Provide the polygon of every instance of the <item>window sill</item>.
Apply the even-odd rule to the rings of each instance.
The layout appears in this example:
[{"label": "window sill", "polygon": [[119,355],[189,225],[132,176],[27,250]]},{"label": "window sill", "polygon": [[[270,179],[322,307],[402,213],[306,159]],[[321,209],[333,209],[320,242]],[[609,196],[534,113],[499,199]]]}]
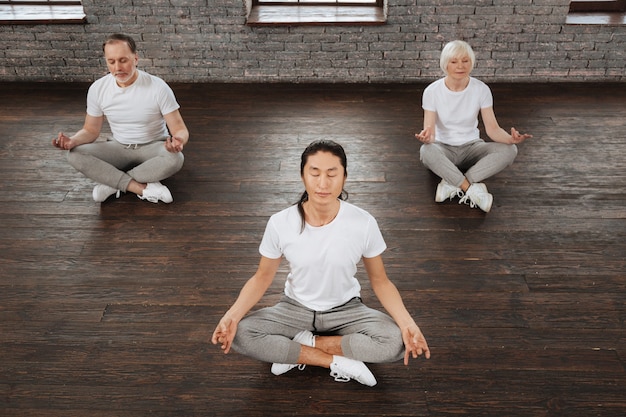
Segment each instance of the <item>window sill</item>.
[{"label": "window sill", "polygon": [[38,5],[25,5],[21,6],[17,5],[0,5],[0,24],[69,24],[86,23],[86,17],[82,5],[56,5],[52,6]]},{"label": "window sill", "polygon": [[615,26],[620,25],[626,25],[626,13],[622,12],[571,12],[567,15],[566,24],[602,25],[611,25]]},{"label": "window sill", "polygon": [[261,6],[258,5],[253,7],[247,20],[247,24],[251,26],[308,25],[383,25],[386,21],[382,7],[368,6]]}]

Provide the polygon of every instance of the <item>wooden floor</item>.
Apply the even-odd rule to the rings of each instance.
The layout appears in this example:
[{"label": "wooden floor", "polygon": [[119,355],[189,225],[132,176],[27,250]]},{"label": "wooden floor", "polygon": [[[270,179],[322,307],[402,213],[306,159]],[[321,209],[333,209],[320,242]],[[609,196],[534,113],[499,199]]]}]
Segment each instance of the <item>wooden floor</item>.
[{"label": "wooden floor", "polygon": [[[502,126],[532,133],[536,137],[521,145],[514,165],[486,182],[495,199],[490,214],[451,202],[436,204],[433,199],[438,179],[421,165],[414,133],[421,128],[421,85],[173,85],[192,136],[182,171],[164,182],[174,194],[174,204],[150,204],[128,194],[100,205],[91,200],[92,183],[73,170],[49,141],[60,130],[73,133],[83,125],[87,84],[0,84],[0,415],[32,417],[361,416],[578,416],[626,416],[626,89],[624,84],[492,84],[496,113]],[[432,359],[369,366],[379,381],[376,387],[334,382],[325,369],[311,367],[276,377],[269,372],[270,366],[234,353],[226,356],[208,341],[216,323],[257,265],[259,242],[269,215],[293,203],[300,194],[299,156],[310,140],[327,137],[343,144],[348,154],[348,200],[376,215],[389,247],[384,257],[389,272],[430,343]],[[272,305],[281,294],[285,265],[261,305]],[[379,307],[361,269],[364,301]]]}]

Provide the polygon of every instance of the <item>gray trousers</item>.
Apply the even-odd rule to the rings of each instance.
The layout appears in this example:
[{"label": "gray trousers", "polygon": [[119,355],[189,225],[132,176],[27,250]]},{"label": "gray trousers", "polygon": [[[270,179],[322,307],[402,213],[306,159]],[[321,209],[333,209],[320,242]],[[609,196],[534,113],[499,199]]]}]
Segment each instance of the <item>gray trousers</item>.
[{"label": "gray trousers", "polygon": [[501,171],[513,162],[517,154],[517,146],[513,144],[507,144],[492,142],[487,142],[479,139],[460,146],[453,146],[437,142],[422,145],[420,149],[420,159],[425,166],[449,184],[459,188],[465,177],[471,183],[481,182]]},{"label": "gray trousers", "polygon": [[184,157],[182,153],[171,153],[164,147],[164,141],[157,141],[142,145],[132,146],[125,145],[113,140],[103,142],[96,142],[80,145],[69,151],[67,155],[68,162],[77,170],[94,181],[126,192],[129,182],[133,179],[141,183],[157,182],[169,177],[179,171],[183,167]]},{"label": "gray trousers", "polygon": [[365,306],[359,298],[355,298],[343,305],[324,312],[314,311],[288,297],[285,296],[274,306],[261,309],[251,313],[241,320],[232,346],[237,352],[256,359],[267,362],[296,364],[299,356],[301,345],[291,339],[302,330],[308,330],[316,334],[343,336],[341,341],[343,356],[365,362],[378,363],[398,361],[404,357],[404,345],[400,329],[392,318],[383,312]]}]

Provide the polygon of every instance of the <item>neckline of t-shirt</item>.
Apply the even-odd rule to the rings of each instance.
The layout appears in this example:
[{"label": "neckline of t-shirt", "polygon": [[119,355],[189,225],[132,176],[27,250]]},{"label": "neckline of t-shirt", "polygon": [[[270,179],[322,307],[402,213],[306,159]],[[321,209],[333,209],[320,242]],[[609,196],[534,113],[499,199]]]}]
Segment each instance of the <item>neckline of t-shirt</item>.
[{"label": "neckline of t-shirt", "polygon": [[324,228],[333,224],[338,218],[343,210],[344,205],[344,201],[340,199],[339,198],[340,205],[339,209],[337,213],[333,219],[329,222],[323,225],[319,226],[315,226],[305,221],[306,226],[310,228],[318,230]]}]

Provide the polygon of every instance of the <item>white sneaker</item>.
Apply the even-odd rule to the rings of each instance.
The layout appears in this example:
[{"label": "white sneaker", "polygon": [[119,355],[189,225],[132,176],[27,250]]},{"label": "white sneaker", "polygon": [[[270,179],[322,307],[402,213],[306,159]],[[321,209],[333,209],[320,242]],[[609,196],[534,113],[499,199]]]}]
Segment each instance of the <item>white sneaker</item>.
[{"label": "white sneaker", "polygon": [[[287,364],[273,363],[271,368],[271,372],[275,375],[281,375],[296,367],[300,370],[304,369],[306,365],[304,364]],[[293,340],[301,344],[306,346],[315,347],[315,336],[309,331],[305,330],[300,332],[295,336],[294,336]]]},{"label": "white sneaker", "polygon": [[473,184],[485,193],[489,193],[488,192],[486,185],[483,183],[475,183]]},{"label": "white sneaker", "polygon": [[440,183],[438,184],[435,197],[435,201],[439,203],[444,201],[448,199],[452,200],[455,196],[456,197],[462,198],[464,194],[461,188],[453,186],[448,183],[442,179]]},{"label": "white sneaker", "polygon": [[156,203],[160,200],[166,203],[170,203],[174,200],[168,188],[159,182],[154,182],[152,183],[148,183],[146,187],[143,191],[142,195],[137,195],[139,199],[150,201],[148,202]]},{"label": "white sneaker", "polygon": [[330,374],[337,382],[347,382],[353,379],[367,386],[375,386],[377,382],[374,376],[363,362],[340,356],[333,356],[333,361],[330,366],[331,371]]},{"label": "white sneaker", "polygon": [[116,193],[116,198],[119,198],[121,191],[107,185],[99,184],[94,187],[92,194],[93,198],[95,202],[103,202],[112,195]]},{"label": "white sneaker", "polygon": [[493,196],[488,192],[486,186],[481,183],[473,183],[467,190],[464,197],[458,203],[469,204],[471,208],[475,208],[477,206],[485,212],[489,212],[491,208],[493,200]]}]

